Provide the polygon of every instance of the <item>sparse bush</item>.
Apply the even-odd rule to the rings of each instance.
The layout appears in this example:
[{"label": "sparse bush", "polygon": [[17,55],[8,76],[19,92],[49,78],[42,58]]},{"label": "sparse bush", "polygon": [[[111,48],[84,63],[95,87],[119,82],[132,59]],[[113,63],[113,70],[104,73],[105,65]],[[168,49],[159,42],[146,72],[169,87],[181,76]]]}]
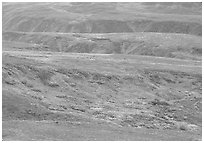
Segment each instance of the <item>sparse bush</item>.
[{"label": "sparse bush", "polygon": [[113,113],[108,112],[106,115],[110,120],[112,120],[116,119],[116,115]]},{"label": "sparse bush", "polygon": [[72,87],[76,87],[76,83],[70,83],[71,88]]},{"label": "sparse bush", "polygon": [[187,129],[188,131],[188,124],[185,122],[177,122],[176,125],[178,129],[186,131]]},{"label": "sparse bush", "polygon": [[39,89],[31,89],[32,91],[37,92],[43,92]]},{"label": "sparse bush", "polygon": [[67,98],[67,96],[65,95],[58,95],[55,97],[60,98]]},{"label": "sparse bush", "polygon": [[25,79],[21,81],[21,83],[30,88],[32,88],[34,86]]},{"label": "sparse bush", "polygon": [[31,97],[38,100],[42,100],[42,97],[32,95]]},{"label": "sparse bush", "polygon": [[16,83],[16,81],[14,80],[5,80],[5,83],[11,85],[15,85]]},{"label": "sparse bush", "polygon": [[28,81],[25,80],[21,81],[21,83],[25,85],[27,82]]},{"label": "sparse bush", "polygon": [[154,105],[162,105],[169,106],[170,104],[168,102],[159,100],[160,99],[154,99],[152,102],[151,100],[151,104]]},{"label": "sparse bush", "polygon": [[52,75],[52,73],[48,71],[44,70],[39,70],[37,75],[43,83],[44,84],[46,84],[47,85]]},{"label": "sparse bush", "polygon": [[56,83],[51,82],[47,84],[51,87],[58,87],[60,86]]},{"label": "sparse bush", "polygon": [[83,109],[81,108],[83,107],[76,106],[72,106],[74,105],[70,106],[71,109],[76,110],[81,112],[85,112],[87,110]]}]

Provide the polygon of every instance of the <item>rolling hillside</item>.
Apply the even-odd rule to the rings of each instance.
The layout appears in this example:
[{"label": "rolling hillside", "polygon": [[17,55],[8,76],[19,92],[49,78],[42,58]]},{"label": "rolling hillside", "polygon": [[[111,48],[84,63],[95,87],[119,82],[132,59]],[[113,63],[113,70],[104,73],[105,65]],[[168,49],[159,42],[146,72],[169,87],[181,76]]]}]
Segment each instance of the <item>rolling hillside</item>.
[{"label": "rolling hillside", "polygon": [[[140,33],[122,33],[106,34],[68,34],[58,33],[28,32],[3,32],[3,46],[8,50],[27,50],[42,51],[63,52],[86,53],[92,53],[115,54],[120,54],[143,55],[154,56],[174,58],[185,59],[197,60],[201,60],[202,54],[202,38],[198,36],[179,34],[153,33],[146,32]],[[25,46],[19,46],[14,42],[19,42],[24,43]],[[7,42],[7,46],[4,46],[6,44]],[[25,44],[27,43],[27,47]]]},{"label": "rolling hillside", "polygon": [[58,32],[67,33],[71,32],[90,33],[110,33],[133,32],[151,32],[174,33],[180,33],[198,35],[202,35],[201,7],[201,3],[183,4],[174,3],[168,4],[163,4],[159,3],[155,4],[132,3],[31,3],[33,4],[25,3],[3,3],[3,31],[41,32]]},{"label": "rolling hillside", "polygon": [[159,141],[198,141],[202,140],[202,3],[163,3],[159,2],[139,3],[79,3],[51,3],[47,2],[29,3],[4,3],[2,7],[2,114],[2,139],[9,141],[33,140],[70,141],[74,140],[85,141],[103,141],[107,140],[130,141]]}]

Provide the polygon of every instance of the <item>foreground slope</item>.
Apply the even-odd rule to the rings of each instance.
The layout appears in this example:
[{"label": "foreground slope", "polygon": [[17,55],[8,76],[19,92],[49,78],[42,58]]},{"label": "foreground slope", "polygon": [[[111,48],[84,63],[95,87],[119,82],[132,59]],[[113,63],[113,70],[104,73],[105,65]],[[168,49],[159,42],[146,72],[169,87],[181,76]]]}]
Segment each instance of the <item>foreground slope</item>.
[{"label": "foreground slope", "polygon": [[[73,134],[67,135],[59,135],[63,138],[56,138],[56,140],[72,140],[76,139],[78,128],[86,130],[89,129],[88,133],[84,134],[78,140],[108,140],[129,140],[201,140],[202,115],[201,84],[201,62],[195,61],[187,61],[164,58],[136,56],[92,54],[72,54],[37,52],[16,52],[8,51],[3,53],[3,97],[3,139],[8,140],[12,140],[16,139],[23,140],[30,139],[38,140],[37,135],[35,136],[31,133],[39,131],[41,127],[33,127],[38,124],[44,126],[44,131],[41,140],[53,139],[55,132],[58,134],[75,125]],[[105,132],[110,128],[117,131],[110,131],[114,134],[107,137]],[[34,129],[26,133],[27,128],[27,124]],[[114,137],[119,135],[122,130],[124,135],[120,138]],[[136,136],[132,138],[133,134],[141,134],[142,137]],[[104,128],[104,132],[96,130],[100,128]],[[21,136],[19,136],[19,130],[26,130],[21,132]],[[102,126],[97,129],[91,126]],[[147,131],[147,136],[142,132]],[[64,127],[60,129],[54,126]],[[55,130],[47,132],[51,128]],[[150,134],[156,132],[154,136]],[[11,131],[12,127],[16,129]],[[133,131],[132,135],[128,133]],[[177,132],[176,136],[173,132]]]}]

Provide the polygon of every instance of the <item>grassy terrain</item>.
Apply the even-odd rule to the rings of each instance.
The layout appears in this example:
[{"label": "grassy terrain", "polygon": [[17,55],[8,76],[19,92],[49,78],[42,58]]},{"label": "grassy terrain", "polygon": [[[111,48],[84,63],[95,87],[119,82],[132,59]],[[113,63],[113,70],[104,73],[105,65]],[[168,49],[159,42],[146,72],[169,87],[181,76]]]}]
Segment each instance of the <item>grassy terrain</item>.
[{"label": "grassy terrain", "polygon": [[[189,140],[188,132],[195,132],[190,138],[194,140],[199,140],[202,122],[201,95],[201,62],[193,61],[187,61],[164,58],[137,56],[125,56],[121,59],[121,55],[85,54],[70,54],[43,52],[16,52],[8,51],[3,53],[3,119],[5,126],[2,134],[8,134],[10,128],[7,124],[7,120],[13,121],[18,120],[26,120],[25,125],[28,121],[48,121],[51,126],[47,126],[47,130],[53,126],[51,122],[82,122],[79,126],[86,129],[88,127],[83,127],[83,122],[88,122],[96,121],[96,125],[100,120],[104,121],[104,127],[107,131],[107,123],[120,127],[125,130],[124,134],[129,134],[123,138],[117,138],[110,136],[111,140],[135,140],[156,140],[153,136],[146,138],[142,130],[137,130],[137,128],[153,129],[159,132],[162,130],[168,130],[183,131],[177,136],[165,137],[165,132],[162,136],[165,138],[160,138],[158,133],[159,140]],[[141,133],[145,137],[139,138],[129,138],[130,134],[128,133],[130,129],[124,129],[131,126],[135,131]],[[4,140],[12,140],[16,138],[25,139],[24,137],[20,138],[15,133],[11,135],[5,135]],[[43,139],[49,139],[50,134],[45,132]],[[91,123],[88,128],[93,128],[87,134],[95,131]],[[20,125],[16,130],[21,130],[20,124],[24,124],[23,122],[16,123]],[[62,136],[59,140],[63,140],[70,139]],[[107,140],[101,136],[96,140]],[[30,135],[23,133],[23,135],[28,137],[32,135],[32,130]],[[71,135],[70,140],[75,139],[75,135]],[[57,127],[53,132],[60,132]],[[86,140],[84,136],[79,140]],[[31,127],[35,124],[31,122]],[[118,131],[114,132],[118,136]],[[30,138],[37,139],[34,136]]]},{"label": "grassy terrain", "polygon": [[2,10],[3,15],[2,26],[2,121],[2,140],[51,140],[66,141],[77,140],[84,141],[95,140],[99,141],[112,140],[132,140],[149,141],[153,140],[172,141],[192,141],[202,140],[202,17],[202,7],[200,3],[75,3],[3,3]]},{"label": "grassy terrain", "polygon": [[[63,52],[86,53],[93,53],[116,54],[120,54],[143,55],[154,56],[174,58],[185,59],[197,60],[201,60],[202,52],[202,39],[200,36],[196,36],[183,34],[176,34],[154,33],[150,33],[146,32],[142,33],[125,33],[117,34],[119,33],[103,34],[78,34],[68,33],[70,34],[59,33],[27,32],[3,32],[3,39],[6,42],[2,42],[8,45],[2,46],[6,48],[11,48],[15,50],[25,50],[46,51]],[[29,43],[27,46],[19,46],[15,42]]]},{"label": "grassy terrain", "polygon": [[172,131],[163,131],[157,130],[139,129],[135,130],[127,127],[125,128],[118,128],[117,126],[105,123],[101,121],[99,123],[95,121],[85,122],[71,122],[73,123],[66,122],[62,122],[56,123],[52,121],[51,122],[41,121],[42,122],[34,121],[6,121],[8,122],[3,121],[3,137],[5,141],[11,140],[11,135],[13,140],[20,140],[45,141],[43,140],[50,141],[82,141],[80,140],[89,141],[112,141],[116,140],[125,141],[133,141],[138,140],[143,141],[154,141],[158,140],[162,141],[169,140],[176,141],[180,140],[182,141],[189,140],[187,141],[196,140],[198,135],[190,132]]}]

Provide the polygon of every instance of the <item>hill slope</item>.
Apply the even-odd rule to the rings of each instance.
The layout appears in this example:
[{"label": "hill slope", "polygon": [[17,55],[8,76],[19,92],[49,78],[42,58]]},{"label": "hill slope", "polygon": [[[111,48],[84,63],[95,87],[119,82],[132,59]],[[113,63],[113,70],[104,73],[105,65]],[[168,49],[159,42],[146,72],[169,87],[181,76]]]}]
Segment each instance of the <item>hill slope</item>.
[{"label": "hill slope", "polygon": [[[68,124],[61,129],[65,131],[70,125],[80,127],[85,130],[90,128],[85,135],[89,135],[95,130],[94,126],[101,125],[106,131],[110,123],[109,129],[114,129],[111,140],[118,140],[113,135],[119,136],[118,130],[123,130],[123,134],[127,135],[124,140],[132,139],[145,140],[176,140],[200,140],[202,123],[202,101],[201,62],[193,61],[185,61],[172,59],[140,56],[81,54],[71,54],[39,52],[3,52],[3,65],[2,70],[3,92],[2,94],[4,130],[3,134],[7,140],[22,137],[21,140],[29,136],[38,140],[31,132],[41,128],[33,127],[36,121],[45,126],[43,134],[45,140],[54,137],[54,131],[57,135],[62,132],[57,128],[47,133],[49,128],[56,124],[63,127],[64,123]],[[32,121],[30,124],[33,130],[28,132],[22,132],[23,135],[18,136],[19,131],[23,128],[28,129],[26,124]],[[101,131],[94,131],[93,137],[104,140],[110,138],[110,136],[96,135]],[[149,129],[150,134],[156,131],[156,136],[149,135],[145,136],[141,129]],[[74,135],[70,134],[56,139],[61,140],[67,139],[72,140]],[[142,134],[141,138],[129,134],[130,130]],[[10,128],[14,128],[14,122],[17,123],[16,131],[11,132]],[[80,140],[90,140],[93,138],[84,136]],[[171,129],[179,133],[172,135]],[[169,129],[170,137],[166,136]],[[73,133],[77,133],[76,127]],[[162,129],[166,131],[161,133]],[[10,122],[11,126],[6,122]],[[182,130],[185,132],[178,132]]]},{"label": "hill slope", "polygon": [[3,3],[2,62],[2,134],[3,140],[131,140],[202,140],[202,38],[202,3],[80,3],[47,3]]},{"label": "hill slope", "polygon": [[[67,34],[47,33],[39,32],[41,33],[31,32],[30,33],[24,32],[3,32],[3,40],[6,40],[3,43],[3,47],[5,47],[5,50],[9,50],[10,46],[11,50],[28,50],[43,51],[64,52],[87,53],[92,53],[115,54],[122,54],[143,55],[165,57],[185,59],[201,60],[202,52],[202,38],[198,36],[179,34],[150,33],[124,33],[120,34],[116,33],[108,34]],[[29,43],[26,45],[17,45],[16,42]]]},{"label": "hill slope", "polygon": [[61,32],[66,33],[70,32],[91,33],[109,33],[132,32],[151,32],[174,33],[182,33],[187,34],[202,35],[201,7],[201,3],[182,4],[174,3],[168,5],[157,3],[157,4],[129,3],[59,3],[20,3],[3,3],[3,30],[8,31],[41,32]]}]

